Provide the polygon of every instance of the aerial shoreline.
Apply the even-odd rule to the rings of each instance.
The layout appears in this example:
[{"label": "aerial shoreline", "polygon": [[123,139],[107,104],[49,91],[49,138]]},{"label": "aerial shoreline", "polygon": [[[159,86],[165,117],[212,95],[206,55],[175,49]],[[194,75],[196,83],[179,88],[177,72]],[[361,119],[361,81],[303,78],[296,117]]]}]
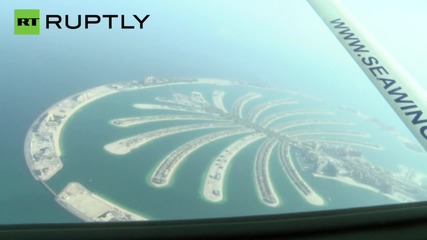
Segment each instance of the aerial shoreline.
[{"label": "aerial shoreline", "polygon": [[282,167],[285,172],[286,172],[289,179],[291,183],[294,187],[306,201],[313,205],[321,206],[325,204],[324,199],[311,188],[304,180],[300,175],[298,171],[295,167],[291,156],[290,155],[290,147],[282,143],[279,147],[280,151]]},{"label": "aerial shoreline", "polygon": [[354,186],[360,188],[376,193],[378,193],[388,198],[397,202],[415,202],[416,200],[409,197],[405,196],[402,194],[390,194],[382,193],[377,189],[371,186],[361,183],[357,182],[351,178],[350,177],[340,176],[334,177],[326,176],[314,173],[313,172],[313,176],[317,178],[331,179],[342,183],[347,185]]},{"label": "aerial shoreline", "polygon": [[276,140],[270,140],[265,141],[258,150],[255,156],[254,167],[254,173],[258,196],[261,201],[265,204],[270,207],[278,207],[281,203],[277,196],[276,191],[271,181],[269,164],[270,158],[272,151],[278,143]]},{"label": "aerial shoreline", "polygon": [[190,131],[201,130],[213,128],[232,128],[239,127],[236,125],[232,125],[229,123],[207,123],[205,124],[191,124],[182,126],[166,128],[166,129],[150,131],[145,133],[136,135],[126,138],[115,141],[105,145],[104,148],[107,151],[112,154],[120,155],[124,155],[141,146],[151,141],[167,136],[171,135],[185,132]]},{"label": "aerial shoreline", "polygon": [[[193,84],[211,84],[227,86],[228,85],[236,85],[240,83],[218,79],[185,79],[168,82],[164,82],[153,77],[148,77],[141,83],[136,81],[120,84],[109,84],[103,85],[80,92],[70,96],[56,103],[39,115],[30,127],[26,135],[24,143],[24,154],[27,165],[32,175],[36,180],[47,181],[62,168],[60,138],[62,130],[68,119],[76,112],[90,103],[106,96],[120,92],[160,87],[166,84],[170,85]],[[50,154],[56,158],[55,162],[57,165],[53,168],[49,168],[53,161],[43,161],[43,159],[34,159],[35,152],[39,147],[34,145],[37,140],[35,134],[44,134],[46,139],[49,143]],[[45,172],[41,173],[42,169]]]},{"label": "aerial shoreline", "polygon": [[[71,96],[57,103],[42,113],[31,126],[27,133],[24,145],[24,149],[25,159],[32,175],[36,180],[47,181],[60,170],[64,166],[61,160],[60,137],[63,128],[69,118],[77,111],[91,102],[108,95],[116,92],[112,91],[103,92],[102,90],[105,90],[105,86],[95,88],[81,92]],[[78,100],[74,101],[72,99],[83,99],[79,97],[87,96],[86,94],[95,92],[101,90],[102,94],[97,94],[89,99],[78,104]],[[49,148],[48,156],[43,157],[44,152],[39,153],[41,148],[37,144]],[[40,141],[47,141],[49,145],[41,145]],[[42,156],[36,159],[33,155],[40,154]]]},{"label": "aerial shoreline", "polygon": [[[120,84],[107,84],[75,94],[60,101],[42,113],[33,123],[25,138],[24,149],[26,163],[34,179],[38,180],[55,196],[58,203],[72,213],[85,221],[120,221],[115,218],[131,221],[150,220],[146,217],[132,213],[90,191],[77,182],[71,182],[57,194],[47,185],[47,181],[63,168],[61,149],[61,133],[71,116],[89,104],[99,99],[115,93],[160,87],[167,92],[154,98],[157,102],[148,101],[131,105],[145,114],[138,117],[132,117],[109,119],[111,125],[124,128],[152,122],[181,120],[187,124],[173,123],[173,127],[145,128],[135,135],[132,129],[126,129],[129,135],[122,136],[117,140],[104,145],[104,150],[113,155],[125,155],[151,141],[174,134],[180,134],[188,131],[212,129],[212,132],[182,143],[163,158],[152,158],[156,161],[155,166],[147,176],[150,187],[162,188],[168,186],[179,164],[194,152],[208,143],[222,138],[239,134],[246,134],[238,140],[224,147],[209,164],[201,182],[200,194],[203,199],[210,203],[224,203],[227,199],[227,178],[229,162],[242,159],[234,157],[249,145],[263,138],[268,138],[258,149],[254,161],[254,170],[255,190],[261,203],[270,207],[282,206],[281,196],[277,196],[269,171],[269,164],[273,149],[279,148],[273,157],[277,159],[290,183],[309,205],[322,206],[327,203],[305,180],[306,175],[300,174],[296,167],[297,163],[312,161],[312,168],[307,167],[315,177],[331,179],[379,193],[374,187],[356,182],[361,180],[355,175],[347,174],[352,177],[328,177],[335,167],[339,174],[345,171],[359,170],[359,165],[355,164],[351,165],[351,159],[364,159],[358,146],[382,151],[383,147],[368,141],[371,135],[361,132],[336,130],[336,125],[345,125],[349,127],[355,123],[349,121],[321,120],[312,117],[281,120],[287,116],[298,115],[332,114],[326,111],[316,110],[294,111],[301,106],[289,107],[293,112],[283,112],[274,116],[267,116],[273,111],[272,107],[290,104],[299,104],[299,99],[286,99],[270,101],[266,103],[249,102],[263,96],[249,91],[239,97],[224,98],[225,92],[213,88],[210,101],[206,101],[205,88],[195,92],[188,86],[176,89],[185,89],[182,93],[172,90],[172,85],[199,84],[226,86],[243,84],[242,83],[216,79],[189,79],[182,81],[174,81],[152,78],[148,78],[143,81],[136,81]],[[400,184],[396,194],[380,194],[400,202],[415,201],[410,193],[409,181],[403,175],[396,181]],[[330,125],[331,130],[307,130],[287,131],[291,128],[303,127],[307,125]],[[372,170],[384,175],[373,174],[372,178],[376,183],[391,180],[386,173]],[[323,135],[335,135],[351,139],[326,139]],[[163,110],[188,112],[194,114],[176,113],[168,115]],[[364,138],[362,142],[352,141],[354,137]],[[287,123],[271,126],[277,120]],[[147,145],[145,150],[153,151],[152,147]],[[199,121],[196,125],[185,121]],[[313,137],[307,142],[306,135]],[[246,85],[259,88],[265,86]],[[89,204],[80,205],[81,201]],[[208,121],[201,124],[199,120]],[[138,110],[131,109],[138,114]],[[413,178],[419,182],[420,178]]]},{"label": "aerial shoreline", "polygon": [[59,204],[86,222],[100,222],[123,221],[145,221],[150,219],[126,210],[123,208],[103,198],[96,194],[91,192],[78,182],[70,182],[55,198]]},{"label": "aerial shoreline", "polygon": [[227,172],[229,164],[234,158],[243,148],[252,143],[262,138],[267,137],[261,133],[253,133],[242,138],[234,142],[223,150],[215,159],[210,166],[206,176],[204,186],[203,195],[208,201],[213,202],[219,202],[223,200],[224,196],[223,190],[224,182],[224,177]]},{"label": "aerial shoreline", "polygon": [[182,145],[166,156],[157,166],[151,175],[151,179],[150,182],[156,187],[165,187],[169,185],[171,179],[182,161],[193,152],[206,145],[207,144],[220,139],[241,134],[249,133],[252,131],[245,129],[241,129],[237,128],[239,129],[221,131],[221,132],[212,133],[192,140]]}]

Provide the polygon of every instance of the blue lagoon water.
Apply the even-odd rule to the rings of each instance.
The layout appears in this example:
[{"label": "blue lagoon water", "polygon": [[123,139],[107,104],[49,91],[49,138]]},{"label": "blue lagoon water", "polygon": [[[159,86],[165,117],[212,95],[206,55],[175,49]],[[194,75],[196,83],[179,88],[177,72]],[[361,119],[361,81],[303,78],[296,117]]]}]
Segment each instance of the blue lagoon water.
[{"label": "blue lagoon water", "polygon": [[113,155],[104,150],[104,145],[119,139],[158,129],[196,123],[206,121],[169,121],[149,123],[123,128],[112,125],[110,121],[116,118],[171,114],[189,114],[191,113],[161,110],[145,110],[134,108],[133,104],[140,103],[165,104],[154,100],[159,96],[171,98],[171,92],[190,95],[192,91],[202,92],[207,101],[210,101],[214,88],[225,92],[224,103],[227,109],[231,110],[232,103],[239,97],[249,92],[260,93],[262,97],[249,102],[245,107],[243,116],[247,116],[252,108],[267,101],[282,99],[298,100],[297,104],[282,105],[265,111],[259,116],[258,120],[276,112],[303,110],[323,110],[333,112],[335,115],[298,115],[287,118],[285,122],[295,122],[309,119],[320,120],[351,121],[354,125],[313,125],[294,127],[291,131],[314,131],[319,130],[330,131],[337,130],[368,133],[371,137],[367,139],[344,135],[339,138],[351,141],[367,142],[382,146],[385,150],[372,150],[368,148],[361,148],[367,160],[387,170],[398,171],[397,165],[409,165],[402,159],[397,158],[395,148],[416,158],[417,153],[412,154],[410,150],[403,147],[401,143],[368,121],[359,119],[352,114],[341,109],[336,105],[319,102],[295,94],[263,88],[235,86],[224,87],[200,84],[192,85],[161,87],[152,89],[122,92],[100,99],[82,108],[69,119],[64,128],[61,137],[64,168],[47,183],[58,193],[68,182],[79,182],[91,191],[125,208],[154,220],[200,218],[286,213],[366,206],[395,203],[396,202],[379,194],[328,179],[315,178],[309,173],[298,169],[304,179],[327,203],[323,206],[315,206],[308,204],[292,185],[284,172],[278,159],[277,145],[272,153],[269,170],[273,184],[281,203],[277,208],[268,207],[259,200],[255,184],[254,167],[254,157],[263,140],[256,141],[236,155],[230,164],[224,183],[224,200],[219,203],[211,203],[203,198],[203,185],[207,170],[216,156],[230,144],[239,139],[242,135],[229,137],[207,144],[193,153],[180,164],[169,186],[165,188],[155,188],[150,184],[149,179],[157,163],[169,153],[186,142],[206,134],[218,131],[218,129],[197,130],[168,136],[152,141],[126,155]]}]

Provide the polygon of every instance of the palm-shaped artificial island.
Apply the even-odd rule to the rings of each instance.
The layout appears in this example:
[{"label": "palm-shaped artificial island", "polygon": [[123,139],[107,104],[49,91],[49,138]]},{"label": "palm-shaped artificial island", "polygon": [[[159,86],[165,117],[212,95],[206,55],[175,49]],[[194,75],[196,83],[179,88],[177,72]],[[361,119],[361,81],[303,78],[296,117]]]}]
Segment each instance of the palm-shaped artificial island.
[{"label": "palm-shaped artificial island", "polygon": [[[137,149],[143,148],[148,143],[173,135],[177,136],[187,132],[198,133],[197,137],[183,142],[161,159],[157,159],[155,167],[149,172],[149,184],[160,191],[169,188],[179,166],[195,152],[223,139],[232,139],[231,143],[217,152],[210,163],[206,167],[207,171],[201,184],[203,198],[210,202],[221,204],[227,192],[225,188],[227,176],[232,174],[231,163],[244,161],[238,153],[247,149],[257,148],[252,160],[244,162],[253,164],[253,177],[259,200],[262,204],[274,208],[280,206],[282,201],[276,191],[281,185],[272,178],[270,174],[272,161],[278,161],[284,174],[297,192],[308,204],[322,207],[327,201],[322,195],[321,189],[314,189],[304,177],[307,173],[319,178],[328,178],[373,191],[400,202],[414,201],[427,197],[426,189],[420,182],[421,175],[412,170],[406,169],[398,174],[374,165],[363,155],[363,150],[382,151],[383,147],[372,141],[369,133],[357,131],[357,126],[354,122],[340,119],[333,111],[301,106],[297,95],[272,99],[256,91],[258,89],[274,90],[265,86],[221,80],[204,79],[167,80],[150,77],[143,81],[120,84],[105,85],[67,98],[48,110],[37,119],[27,136],[26,143],[26,159],[33,176],[50,189],[46,182],[63,167],[59,143],[60,132],[67,119],[78,109],[97,99],[119,92],[164,87],[168,92],[167,96],[159,97],[153,96],[153,101],[133,104],[131,107],[141,110],[141,116],[111,119],[111,124],[119,128],[135,128],[146,123],[161,122],[175,123],[168,126],[141,132],[105,144],[104,149],[112,155],[126,155]],[[84,220],[89,221],[126,221],[148,219],[140,214],[136,214],[110,202],[91,192],[80,183],[71,182],[58,194],[51,190],[59,203]],[[227,86],[240,86],[249,90],[238,94],[233,94],[232,100],[225,101]],[[188,85],[188,89],[194,89],[197,85],[210,86],[208,91],[191,90],[183,92],[170,90],[173,85]],[[357,111],[355,116],[365,120],[370,119]],[[404,144],[409,145],[408,140],[398,135]],[[351,111],[343,106],[343,110]]]}]

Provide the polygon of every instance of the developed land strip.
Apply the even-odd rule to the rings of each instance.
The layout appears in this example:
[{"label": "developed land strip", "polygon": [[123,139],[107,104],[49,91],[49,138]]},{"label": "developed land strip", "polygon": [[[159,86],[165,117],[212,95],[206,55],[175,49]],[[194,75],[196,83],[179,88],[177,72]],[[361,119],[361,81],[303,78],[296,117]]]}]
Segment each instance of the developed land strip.
[{"label": "developed land strip", "polygon": [[243,119],[243,109],[244,107],[248,102],[258,98],[262,97],[262,95],[255,93],[249,93],[240,97],[233,103],[232,110],[233,115],[241,119]]},{"label": "developed land strip", "polygon": [[128,153],[133,150],[153,140],[174,134],[197,130],[215,128],[222,128],[239,127],[238,125],[234,125],[228,122],[226,123],[215,123],[197,124],[193,124],[173,127],[156,130],[147,132],[134,136],[116,141],[105,145],[104,148],[107,151],[113,154],[123,155]]},{"label": "developed land strip", "polygon": [[317,110],[300,110],[298,111],[292,111],[278,112],[280,113],[270,115],[266,117],[261,121],[259,125],[263,127],[267,127],[273,123],[274,122],[278,120],[292,116],[303,115],[334,115],[335,113],[331,111]]},{"label": "developed land strip", "polygon": [[87,222],[105,222],[128,221],[139,221],[148,220],[147,218],[126,210],[103,198],[91,192],[82,185],[76,182],[71,182],[56,196],[56,201],[77,216]]},{"label": "developed land strip", "polygon": [[253,109],[252,109],[247,118],[248,121],[254,123],[255,123],[260,114],[265,111],[271,108],[282,105],[293,104],[298,104],[299,102],[300,101],[289,99],[279,99],[281,100],[276,100],[264,103],[259,105]]},{"label": "developed land strip", "polygon": [[371,137],[370,134],[363,132],[357,132],[343,131],[323,130],[315,130],[317,131],[311,130],[309,131],[305,130],[302,130],[298,131],[288,132],[287,131],[286,136],[290,138],[305,136],[320,135],[324,136],[327,135],[336,135],[347,136],[358,137],[367,138]]},{"label": "developed land strip", "polygon": [[262,133],[254,133],[243,137],[233,143],[223,150],[215,159],[211,165],[205,178],[204,189],[204,196],[208,201],[215,202],[220,202],[223,198],[223,192],[224,178],[230,163],[233,159],[242,149],[246,147],[250,144],[266,136]]},{"label": "developed land strip", "polygon": [[313,125],[353,125],[353,122],[347,121],[340,121],[322,120],[299,120],[301,121],[289,122],[272,127],[273,130],[277,132],[282,132],[288,129],[289,129],[302,126]]},{"label": "developed land strip", "polygon": [[377,150],[383,150],[383,147],[377,144],[373,144],[361,142],[352,141],[344,139],[328,139],[318,138],[314,138],[310,136],[309,138],[303,137],[304,138],[299,137],[297,138],[293,138],[294,140],[299,141],[310,142],[325,143],[329,143],[343,145],[347,145],[358,146],[372,149]]},{"label": "developed land strip", "polygon": [[217,140],[222,139],[226,137],[233,136],[240,134],[253,132],[254,130],[245,129],[244,127],[239,129],[229,130],[208,134],[185,143],[173,151],[169,154],[158,164],[153,173],[151,177],[151,182],[154,186],[159,187],[163,187],[168,185],[176,170],[180,163],[193,152],[207,144]]},{"label": "developed land strip", "polygon": [[199,115],[155,115],[153,116],[134,117],[126,118],[115,119],[111,121],[112,124],[119,127],[131,127],[131,126],[143,124],[151,122],[168,121],[187,120],[216,121],[225,121],[224,119],[212,117],[213,116]]},{"label": "developed land strip", "polygon": [[261,146],[258,150],[255,156],[255,177],[256,185],[259,197],[262,202],[267,205],[273,207],[277,207],[280,203],[276,193],[273,187],[269,173],[269,162],[271,154],[274,148],[278,142],[274,139],[267,139]]},{"label": "developed land strip", "polygon": [[[104,85],[75,94],[62,100],[48,109],[39,116],[34,122],[27,133],[24,145],[24,151],[26,163],[31,173],[36,180],[47,181],[59,171],[63,166],[61,158],[60,137],[62,129],[70,117],[77,111],[88,104],[96,100],[104,97],[108,95],[124,91],[129,91],[160,87],[166,85],[199,84],[205,84],[221,86],[238,85],[242,84],[241,82],[216,79],[188,79],[166,80],[152,77],[148,77],[142,81],[134,81],[126,83]],[[181,106],[171,107],[166,105],[150,104],[135,104],[135,107],[142,109],[151,109],[169,110],[206,113],[206,111],[194,109],[190,107],[185,108]],[[200,93],[194,92],[193,98],[202,102],[206,102]],[[249,83],[243,83],[249,86]]]},{"label": "developed land strip", "polygon": [[223,98],[226,92],[222,91],[215,90],[213,94],[213,99],[212,99],[214,104],[216,108],[220,109],[223,113],[228,113],[228,112],[224,105]]},{"label": "developed land strip", "polygon": [[169,110],[186,112],[199,113],[206,113],[204,110],[200,109],[194,109],[189,107],[181,106],[174,106],[158,104],[152,104],[138,103],[133,105],[135,108],[147,110]]},{"label": "developed land strip", "polygon": [[281,142],[280,149],[280,161],[282,165],[284,171],[297,191],[304,197],[306,201],[313,205],[317,205],[319,206],[324,204],[324,199],[313,190],[305,181],[300,175],[294,165],[290,153],[290,148],[291,146]]},{"label": "developed land strip", "polygon": [[379,193],[397,202],[407,202],[407,203],[411,202],[415,202],[416,200],[402,193],[396,191],[392,193],[388,194],[387,193],[383,193],[378,189],[369,185],[358,182],[353,179],[349,177],[343,176],[336,176],[334,177],[321,175],[314,173],[313,172],[313,176],[319,178],[332,179],[343,183],[349,185],[368,190],[372,192]]},{"label": "developed land strip", "polygon": [[62,129],[66,122],[72,114],[87,104],[100,98],[116,92],[118,91],[115,85],[103,86],[92,89],[86,91],[72,96],[56,104],[43,113],[32,125],[26,136],[24,148],[25,158],[28,166],[34,178],[43,181],[47,181],[60,170],[63,166],[61,159],[61,151],[59,143],[59,140]]}]

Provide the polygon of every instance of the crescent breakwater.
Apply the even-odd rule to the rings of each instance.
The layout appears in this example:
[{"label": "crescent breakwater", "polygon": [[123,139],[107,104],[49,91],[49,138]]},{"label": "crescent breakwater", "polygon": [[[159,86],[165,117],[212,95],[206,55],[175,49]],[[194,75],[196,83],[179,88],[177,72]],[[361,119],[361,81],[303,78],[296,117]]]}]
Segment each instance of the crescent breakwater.
[{"label": "crescent breakwater", "polygon": [[[237,84],[237,82],[233,82],[217,79],[191,79],[163,80],[152,77],[148,77],[142,81],[134,81],[126,83],[104,85],[81,92],[66,98],[55,104],[40,115],[34,122],[27,133],[24,146],[25,159],[33,177],[37,180],[44,181],[48,180],[53,176],[62,168],[63,164],[61,160],[60,137],[62,129],[70,117],[77,111],[93,101],[118,92],[159,87],[165,84],[214,84],[223,86]],[[155,109],[155,106],[144,106],[150,109]]]},{"label": "crescent breakwater", "polygon": [[58,203],[83,220],[89,222],[107,222],[130,221],[141,221],[148,220],[146,217],[136,214],[121,207],[91,192],[78,182],[71,182],[57,195],[56,200]]},{"label": "crescent breakwater", "polygon": [[[24,143],[24,152],[25,160],[32,176],[37,180],[42,182],[45,187],[56,197],[59,204],[83,220],[88,221],[118,221],[110,214],[117,215],[116,213],[108,213],[107,216],[96,218],[88,213],[89,209],[94,207],[102,202],[110,207],[110,209],[121,209],[120,207],[92,193],[80,184],[74,184],[66,186],[61,193],[67,192],[72,195],[67,196],[63,195],[58,195],[45,183],[63,168],[63,163],[61,159],[61,153],[60,138],[62,130],[68,119],[76,112],[90,103],[106,96],[120,92],[158,87],[166,84],[212,84],[224,86],[236,84],[238,83],[229,81],[214,79],[186,79],[168,80],[166,81],[152,77],[149,77],[141,81],[134,81],[126,83],[104,85],[81,92],[66,98],[57,103],[45,111],[34,121],[26,135]],[[73,198],[76,193],[68,191],[70,187],[84,190],[75,192],[86,193],[80,196],[82,201],[91,199],[93,204],[81,206],[87,210],[81,211],[76,210],[76,206],[66,201]],[[136,220],[143,220],[147,218],[141,216],[133,218],[126,217],[122,218],[123,221]],[[124,212],[124,210],[119,211]]]},{"label": "crescent breakwater", "polygon": [[103,86],[85,91],[67,98],[56,104],[41,114],[32,125],[27,133],[24,146],[25,159],[30,170],[34,178],[41,181],[47,181],[59,171],[63,166],[61,159],[60,138],[61,132],[65,124],[71,115],[86,105],[100,98],[114,93],[118,90],[116,86]]}]

